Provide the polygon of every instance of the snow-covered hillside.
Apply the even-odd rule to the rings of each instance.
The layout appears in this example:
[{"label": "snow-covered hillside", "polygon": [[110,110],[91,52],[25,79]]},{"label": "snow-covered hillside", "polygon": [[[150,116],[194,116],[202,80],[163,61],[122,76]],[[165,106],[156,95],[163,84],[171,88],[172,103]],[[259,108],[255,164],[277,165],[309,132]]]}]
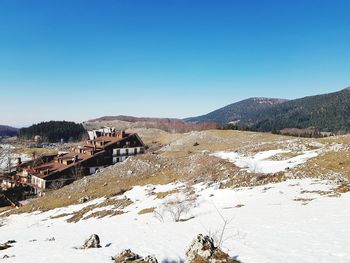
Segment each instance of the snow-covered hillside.
[{"label": "snow-covered hillside", "polygon": [[[104,198],[89,201],[83,204],[57,209],[42,213],[36,212],[29,214],[13,215],[5,219],[0,230],[0,244],[9,240],[17,241],[12,248],[0,251],[0,257],[9,256],[2,262],[33,262],[38,263],[58,262],[62,263],[81,262],[89,263],[104,262],[111,262],[111,257],[128,248],[141,255],[155,255],[160,262],[181,262],[185,257],[185,251],[194,237],[200,233],[218,236],[226,219],[228,223],[224,236],[223,249],[238,260],[248,263],[313,262],[350,262],[350,230],[348,223],[350,216],[350,194],[346,193],[338,197],[331,197],[326,193],[336,185],[328,181],[305,179],[295,179],[279,183],[251,188],[219,189],[218,184],[198,184],[193,186],[189,192],[196,198],[186,205],[191,209],[186,213],[182,213],[182,222],[173,222],[170,211],[165,209],[171,201],[184,198],[185,185],[180,184],[136,186],[122,195],[112,198],[119,199],[129,198],[132,203],[121,209],[125,213],[111,217],[83,219],[96,212],[116,208],[112,206],[101,207],[88,211],[82,208],[105,202]],[[99,234],[102,248],[85,250],[76,249],[92,234]],[[73,212],[84,211],[81,220],[76,223],[66,223]],[[157,213],[138,214],[141,211],[145,211],[154,207]],[[166,192],[170,194],[165,197],[160,194]]]}]

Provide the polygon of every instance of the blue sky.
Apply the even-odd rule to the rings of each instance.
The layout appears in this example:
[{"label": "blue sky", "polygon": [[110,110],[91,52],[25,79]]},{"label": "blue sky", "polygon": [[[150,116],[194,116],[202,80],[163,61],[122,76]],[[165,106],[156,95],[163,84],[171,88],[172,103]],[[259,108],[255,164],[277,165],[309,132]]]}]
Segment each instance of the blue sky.
[{"label": "blue sky", "polygon": [[220,107],[245,98],[256,96],[291,98],[336,91],[350,85],[349,72],[350,51],[349,46],[350,38],[349,1],[296,0],[292,1],[254,0],[209,1],[183,0],[56,0],[0,0],[0,123],[18,126],[27,125],[40,121],[55,119],[81,121],[106,115],[123,115],[169,117],[185,117],[203,114]]}]

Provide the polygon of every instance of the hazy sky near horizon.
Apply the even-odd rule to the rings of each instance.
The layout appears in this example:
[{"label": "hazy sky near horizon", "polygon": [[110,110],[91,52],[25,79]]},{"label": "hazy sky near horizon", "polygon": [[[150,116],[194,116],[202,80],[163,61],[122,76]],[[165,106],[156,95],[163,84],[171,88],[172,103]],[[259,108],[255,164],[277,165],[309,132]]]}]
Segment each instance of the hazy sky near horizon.
[{"label": "hazy sky near horizon", "polygon": [[68,120],[81,121],[107,115],[125,115],[163,117],[186,117],[200,115],[234,102],[253,96],[293,98],[336,91],[350,85],[350,51],[349,47],[350,33],[350,1],[294,0],[249,0],[200,0],[80,0],[0,0],[0,123],[19,127],[46,120]]}]

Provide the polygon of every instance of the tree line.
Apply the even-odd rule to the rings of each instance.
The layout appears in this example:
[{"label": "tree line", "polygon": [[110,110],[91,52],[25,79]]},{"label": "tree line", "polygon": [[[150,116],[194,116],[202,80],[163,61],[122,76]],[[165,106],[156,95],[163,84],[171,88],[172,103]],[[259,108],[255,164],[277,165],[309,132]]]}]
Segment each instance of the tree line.
[{"label": "tree line", "polygon": [[82,124],[78,124],[74,122],[62,121],[50,121],[48,122],[42,122],[31,126],[27,128],[21,128],[19,132],[19,138],[27,140],[33,140],[36,136],[40,136],[43,141],[52,143],[59,142],[63,139],[65,142],[72,141],[80,141],[86,132],[85,128]]}]

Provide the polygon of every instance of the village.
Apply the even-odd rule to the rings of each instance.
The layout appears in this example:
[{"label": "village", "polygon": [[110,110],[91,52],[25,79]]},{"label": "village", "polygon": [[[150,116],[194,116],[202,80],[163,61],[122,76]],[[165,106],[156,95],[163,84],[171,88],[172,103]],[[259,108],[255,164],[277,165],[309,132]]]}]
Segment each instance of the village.
[{"label": "village", "polygon": [[111,165],[124,161],[129,157],[144,153],[145,149],[145,145],[140,137],[135,133],[128,133],[123,130],[117,130],[112,127],[103,127],[100,129],[88,131],[88,139],[85,143],[73,148],[69,151],[60,151],[56,154],[37,156],[34,153],[31,160],[21,162],[22,158],[17,158],[16,165],[10,168],[6,171],[0,174],[0,187],[3,191],[3,199],[5,199],[5,205],[21,206],[26,203],[26,199],[34,197],[44,196],[47,191],[56,190],[81,178],[97,173],[102,169]]}]

